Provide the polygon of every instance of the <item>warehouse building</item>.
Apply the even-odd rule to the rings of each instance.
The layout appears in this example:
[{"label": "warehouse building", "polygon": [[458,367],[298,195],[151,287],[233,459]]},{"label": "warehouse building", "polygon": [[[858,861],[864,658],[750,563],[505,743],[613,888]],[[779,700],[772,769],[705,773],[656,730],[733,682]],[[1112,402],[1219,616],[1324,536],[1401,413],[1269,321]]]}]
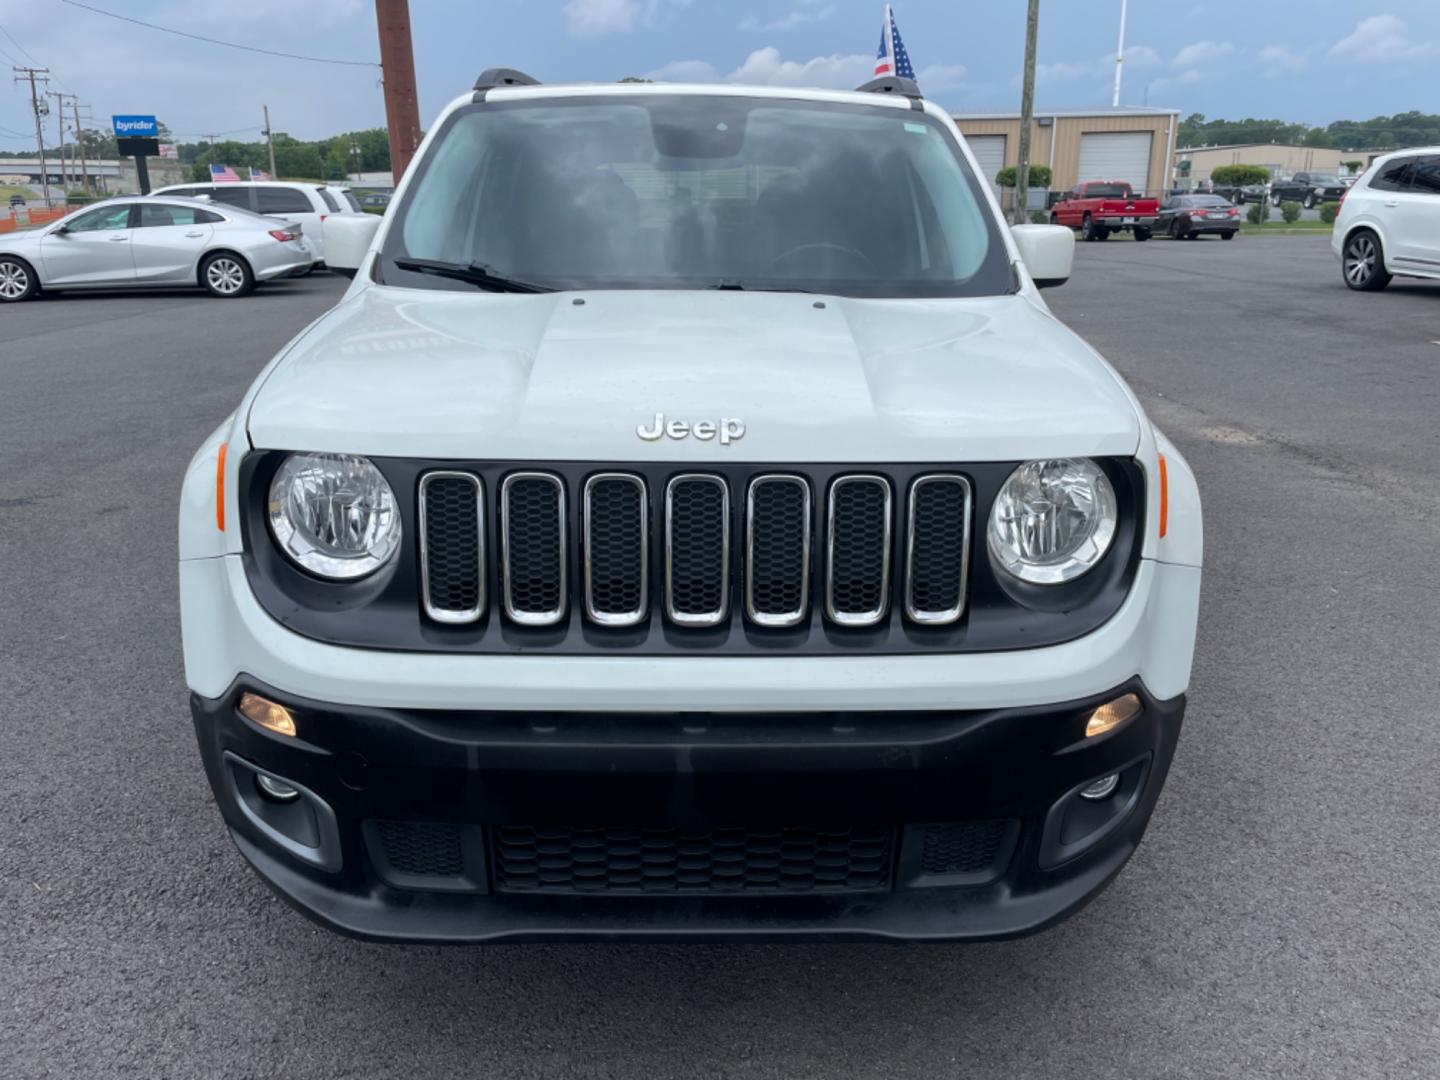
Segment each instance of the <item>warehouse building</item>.
[{"label": "warehouse building", "polygon": [[[1267,169],[1272,177],[1284,177],[1300,171],[1330,173],[1345,175],[1350,172],[1343,162],[1360,162],[1362,171],[1376,156],[1389,151],[1310,147],[1291,144],[1253,143],[1210,146],[1177,150],[1175,155],[1177,171],[1182,176],[1179,186],[1198,187],[1208,181],[1215,167],[1234,164],[1257,165]],[[1184,175],[1183,162],[1189,162],[1188,175]]]},{"label": "warehouse building", "polygon": [[[1179,110],[1128,108],[1073,110],[1036,110],[1032,122],[1030,163],[1048,165],[1052,170],[1051,192],[1064,192],[1083,180],[1127,180],[1137,192],[1161,193],[1169,183],[1168,171],[1179,121]],[[1018,164],[1020,121],[1019,113],[970,113],[953,117],[979,162],[984,178],[992,183],[1000,168]],[[1010,192],[1001,192],[1004,204],[1008,205]]]}]

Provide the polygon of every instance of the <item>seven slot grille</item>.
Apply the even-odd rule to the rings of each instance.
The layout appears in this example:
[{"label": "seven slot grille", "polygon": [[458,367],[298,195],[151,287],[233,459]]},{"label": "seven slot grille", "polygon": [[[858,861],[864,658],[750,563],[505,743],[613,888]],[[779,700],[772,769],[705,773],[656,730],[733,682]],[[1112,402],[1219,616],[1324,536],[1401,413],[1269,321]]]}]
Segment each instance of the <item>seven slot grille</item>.
[{"label": "seven slot grille", "polygon": [[[501,609],[507,619],[523,626],[554,626],[568,620],[571,599],[566,566],[578,547],[576,607],[590,623],[605,627],[632,627],[652,617],[651,578],[656,577],[656,607],[680,628],[715,627],[730,621],[733,563],[745,620],[757,627],[784,628],[807,624],[815,607],[836,627],[873,627],[889,617],[894,577],[903,579],[895,603],[913,624],[934,626],[956,622],[964,614],[973,510],[970,482],[960,474],[925,473],[900,489],[884,474],[844,474],[823,485],[796,473],[762,473],[734,483],[715,473],[681,473],[654,487],[641,475],[620,471],[596,472],[582,482],[577,519],[571,522],[565,480],[552,473],[520,470],[497,480],[498,570]],[[485,490],[478,476],[460,471],[436,470],[421,477],[419,494],[422,607],[429,619],[446,624],[475,623],[485,618],[487,566]]]}]

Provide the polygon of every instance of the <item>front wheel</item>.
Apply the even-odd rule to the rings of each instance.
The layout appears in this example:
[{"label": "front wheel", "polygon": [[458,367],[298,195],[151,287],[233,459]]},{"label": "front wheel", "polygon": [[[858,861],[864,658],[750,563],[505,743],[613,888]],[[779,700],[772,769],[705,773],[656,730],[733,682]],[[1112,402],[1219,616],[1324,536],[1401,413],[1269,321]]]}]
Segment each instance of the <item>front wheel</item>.
[{"label": "front wheel", "polygon": [[24,261],[12,256],[0,257],[0,302],[9,303],[19,302],[32,298],[38,291],[39,287],[37,278],[32,268]]},{"label": "front wheel", "polygon": [[1243,206],[1245,203],[1245,197],[1243,192],[1236,192],[1233,201],[1238,206]]},{"label": "front wheel", "polygon": [[1305,198],[1302,205],[1306,209],[1314,209],[1316,205],[1316,199],[1313,194],[1309,194]]},{"label": "front wheel", "polygon": [[1177,218],[1172,220],[1169,229],[1169,234],[1172,240],[1180,240],[1184,236],[1184,232],[1180,220]]},{"label": "front wheel", "polygon": [[1221,234],[1223,240],[1228,241],[1233,240],[1235,235],[1236,235],[1234,231],[1228,231]]},{"label": "front wheel", "polygon": [[1049,223],[1052,225],[1059,225],[1060,223],[1058,215],[1052,212],[1049,218]]},{"label": "front wheel", "polygon": [[199,274],[201,283],[212,295],[223,298],[233,298],[245,295],[252,291],[255,285],[254,276],[247,263],[241,257],[225,252],[209,255],[202,263]]},{"label": "front wheel", "polygon": [[1272,192],[1271,199],[1273,206],[1280,207],[1283,201],[1283,195],[1279,192]]},{"label": "front wheel", "polygon": [[1147,227],[1140,227],[1136,226],[1133,231],[1134,240],[1138,242],[1148,241],[1152,235],[1152,230]]},{"label": "front wheel", "polygon": [[1342,266],[1345,282],[1349,288],[1359,291],[1379,291],[1387,286],[1393,276],[1385,269],[1382,247],[1377,236],[1365,229],[1352,234],[1347,240],[1343,252]]}]

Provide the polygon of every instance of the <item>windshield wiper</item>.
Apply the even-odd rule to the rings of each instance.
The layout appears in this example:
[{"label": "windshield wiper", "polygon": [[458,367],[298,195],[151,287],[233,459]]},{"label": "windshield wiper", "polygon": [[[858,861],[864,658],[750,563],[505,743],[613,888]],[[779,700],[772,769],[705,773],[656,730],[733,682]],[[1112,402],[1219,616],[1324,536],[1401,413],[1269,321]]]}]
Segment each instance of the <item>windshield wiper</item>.
[{"label": "windshield wiper", "polygon": [[756,291],[794,293],[812,293],[816,290],[807,289],[793,286],[764,286],[746,283],[739,279],[720,279],[714,285],[704,286],[708,289],[723,291]]},{"label": "windshield wiper", "polygon": [[479,263],[464,264],[437,260],[406,258],[398,258],[393,261],[397,267],[403,270],[430,274],[467,282],[487,291],[517,293],[547,293],[555,291],[551,288],[497,274],[487,265]]}]

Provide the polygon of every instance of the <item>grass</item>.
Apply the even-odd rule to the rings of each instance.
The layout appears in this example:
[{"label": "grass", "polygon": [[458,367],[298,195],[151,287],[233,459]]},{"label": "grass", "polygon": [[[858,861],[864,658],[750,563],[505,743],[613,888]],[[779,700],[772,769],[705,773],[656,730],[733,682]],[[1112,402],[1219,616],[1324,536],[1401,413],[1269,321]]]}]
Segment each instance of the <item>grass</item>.
[{"label": "grass", "polygon": [[1292,223],[1275,222],[1262,225],[1255,225],[1244,221],[1241,226],[1241,233],[1248,235],[1258,235],[1269,234],[1284,235],[1319,234],[1328,233],[1333,230],[1333,224],[1323,222],[1318,221],[1299,221]]}]

